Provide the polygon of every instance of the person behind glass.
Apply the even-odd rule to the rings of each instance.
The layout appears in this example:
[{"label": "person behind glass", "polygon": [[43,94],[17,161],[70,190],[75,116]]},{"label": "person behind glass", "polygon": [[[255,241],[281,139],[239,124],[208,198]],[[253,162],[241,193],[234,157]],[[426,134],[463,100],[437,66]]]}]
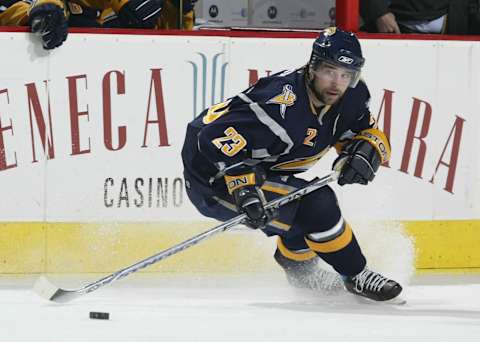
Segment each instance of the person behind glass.
[{"label": "person behind glass", "polygon": [[[182,14],[182,25],[181,29],[192,30],[194,26],[195,18],[195,13],[194,8],[197,0],[182,0],[182,11],[179,10],[180,6],[180,0],[152,0],[148,3],[151,5],[159,6],[158,12],[154,7],[149,8],[155,11],[155,16],[151,16],[149,12],[145,12],[145,17],[148,18],[148,26],[144,25],[140,26],[134,22],[129,21],[121,18],[117,11],[112,8],[107,8],[102,11],[99,22],[103,28],[130,28],[134,27],[141,28],[164,29],[175,29],[179,28],[179,19],[180,11]],[[140,4],[138,8],[144,8]],[[149,1],[151,0],[137,0],[140,1]]]},{"label": "person behind glass", "polygon": [[472,4],[478,0],[393,0],[389,1],[383,0],[360,0],[360,12],[365,24],[362,29],[369,32],[388,33],[414,33],[437,34],[452,34],[459,35],[471,33],[472,21],[475,20],[472,10]]},{"label": "person behind glass", "polygon": [[27,0],[23,1],[13,0],[0,0],[0,26],[30,26],[30,30],[34,33],[42,44],[44,49],[50,50],[60,46],[66,40],[68,33],[67,15],[64,1],[60,0]]},{"label": "person behind glass", "polygon": [[110,7],[116,14],[118,19],[125,27],[142,28],[155,28],[158,19],[162,8],[163,0],[74,0],[70,1],[58,0],[28,0],[23,1],[13,0],[0,0],[0,25],[13,26],[28,25],[41,42],[44,49],[50,50],[61,46],[67,38],[69,25],[84,27],[98,27],[97,18],[100,11]]}]

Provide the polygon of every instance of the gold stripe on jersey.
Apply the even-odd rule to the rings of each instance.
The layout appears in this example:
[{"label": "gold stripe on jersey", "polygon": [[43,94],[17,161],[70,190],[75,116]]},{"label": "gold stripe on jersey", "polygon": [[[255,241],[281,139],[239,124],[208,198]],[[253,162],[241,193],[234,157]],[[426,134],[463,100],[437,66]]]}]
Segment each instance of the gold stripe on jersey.
[{"label": "gold stripe on jersey", "polygon": [[297,261],[305,261],[310,260],[316,257],[316,253],[311,250],[293,251],[289,250],[284,244],[280,236],[277,240],[277,245],[278,249],[282,255],[289,259]]},{"label": "gold stripe on jersey", "polygon": [[284,188],[275,186],[276,185],[274,185],[265,184],[261,186],[261,190],[271,192],[283,195],[289,194],[290,192],[290,191]]},{"label": "gold stripe on jersey", "polygon": [[353,233],[348,223],[345,223],[345,228],[342,234],[333,239],[329,241],[323,242],[316,242],[312,240],[305,236],[305,240],[310,249],[316,252],[323,253],[331,253],[336,252],[346,247],[352,241]]},{"label": "gold stripe on jersey", "polygon": [[323,150],[317,154],[310,157],[298,158],[290,161],[282,162],[272,166],[270,169],[274,171],[305,171],[309,169],[331,149],[328,147]]},{"label": "gold stripe on jersey", "polygon": [[291,227],[291,225],[286,224],[277,220],[272,220],[272,221],[267,224],[271,226],[272,226],[278,229],[285,231],[289,231]]},{"label": "gold stripe on jersey", "polygon": [[264,191],[271,192],[283,195],[289,194],[289,193],[294,191],[298,189],[297,188],[293,186],[286,184],[271,181],[267,180],[267,182],[266,180],[260,188]]}]

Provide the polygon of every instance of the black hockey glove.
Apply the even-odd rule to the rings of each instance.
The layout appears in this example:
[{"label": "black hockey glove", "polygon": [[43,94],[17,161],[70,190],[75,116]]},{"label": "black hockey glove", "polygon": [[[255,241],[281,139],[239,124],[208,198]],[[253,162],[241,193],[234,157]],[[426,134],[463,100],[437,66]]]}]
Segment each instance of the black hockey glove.
[{"label": "black hockey glove", "polygon": [[332,169],[340,172],[338,180],[338,184],[342,186],[346,184],[352,184],[356,183],[366,185],[373,180],[378,169],[381,163],[381,157],[373,145],[364,140],[353,140],[346,145],[333,164]]},{"label": "black hockey glove", "polygon": [[158,18],[163,5],[163,0],[130,0],[121,8],[118,14],[118,17],[122,27],[141,28],[154,28],[156,24]]},{"label": "black hockey glove", "polygon": [[256,229],[262,229],[273,219],[278,215],[278,210],[266,210],[264,207],[265,199],[262,191],[260,187],[264,182],[266,178],[265,172],[259,168],[244,165],[230,169],[224,177],[228,192],[232,195],[238,211],[247,215],[247,219],[244,223],[251,228]]},{"label": "black hockey glove", "polygon": [[28,22],[31,28],[31,31],[41,37],[43,46],[46,49],[52,49],[60,46],[66,40],[68,33],[68,25],[64,10],[55,4],[47,3],[33,6],[29,14]]},{"label": "black hockey glove", "polygon": [[262,229],[272,220],[277,216],[278,212],[277,210],[269,210],[265,209],[262,199],[263,197],[262,190],[250,185],[248,185],[233,191],[233,195],[237,208],[240,213],[245,213],[247,217],[245,224],[251,228],[256,229]]}]

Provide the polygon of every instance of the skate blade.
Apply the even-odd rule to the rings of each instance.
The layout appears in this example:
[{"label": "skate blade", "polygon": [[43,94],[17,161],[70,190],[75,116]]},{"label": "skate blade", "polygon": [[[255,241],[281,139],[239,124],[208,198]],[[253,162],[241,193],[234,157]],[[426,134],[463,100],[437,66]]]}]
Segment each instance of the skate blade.
[{"label": "skate blade", "polygon": [[383,303],[393,305],[404,305],[408,302],[402,297],[398,296],[394,298],[386,301],[380,302]]},{"label": "skate blade", "polygon": [[355,298],[359,303],[368,304],[390,305],[404,305],[408,302],[402,297],[398,296],[389,300],[381,301],[376,300],[363,296],[355,296]]}]

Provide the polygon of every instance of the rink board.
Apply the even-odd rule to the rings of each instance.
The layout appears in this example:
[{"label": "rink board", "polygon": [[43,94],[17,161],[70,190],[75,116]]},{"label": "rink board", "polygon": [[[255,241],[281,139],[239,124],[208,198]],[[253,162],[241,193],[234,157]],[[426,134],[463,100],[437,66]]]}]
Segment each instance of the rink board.
[{"label": "rink board", "polygon": [[[33,223],[18,223],[0,224],[0,273],[90,273],[95,272],[108,273],[118,270],[181,242],[212,227],[212,223],[188,223],[180,224],[171,222],[146,224],[142,223],[106,224],[53,223],[45,224]],[[271,272],[275,239],[266,240],[260,233],[238,231],[226,233],[213,238],[145,269],[144,272],[188,273],[230,273]]]},{"label": "rink board", "polygon": [[[0,224],[0,273],[111,273],[177,244],[214,226],[215,222],[189,223],[139,223],[107,224],[53,223],[45,224],[32,222]],[[354,229],[367,257],[372,256],[390,259],[397,257],[401,260],[411,262],[410,256],[401,256],[412,252],[404,241],[397,241],[402,232],[414,241],[414,265],[418,271],[433,270],[476,272],[480,271],[480,262],[478,255],[480,221],[443,221],[433,222],[411,221],[399,223],[403,230],[393,232],[386,244],[376,240],[387,223],[377,223],[378,227],[367,232]],[[222,234],[149,267],[140,272],[185,273],[269,273],[278,271],[272,257],[275,248],[276,238],[267,238],[261,232],[244,229]],[[380,265],[392,273],[390,265]],[[379,262],[371,259],[374,264]]]},{"label": "rink board", "polygon": [[[310,54],[313,35],[296,36],[277,34],[249,37],[211,33],[137,35],[133,34],[70,34],[66,43],[59,49],[46,53],[30,34],[19,32],[0,32],[0,43],[10,53],[1,60],[0,97],[0,264],[0,273],[59,272],[109,272],[153,254],[216,224],[202,218],[189,201],[185,192],[180,154],[186,126],[200,111],[245,89],[259,78],[284,69],[301,66]],[[370,110],[392,142],[392,159],[369,186],[334,187],[345,218],[351,222],[399,224],[414,243],[415,265],[418,269],[471,269],[480,267],[480,143],[478,136],[480,99],[480,43],[475,41],[454,41],[363,39],[362,44],[367,61],[363,74],[371,92]],[[146,271],[176,272],[191,268],[208,271],[266,271],[274,268],[271,256],[276,242],[245,232],[221,235]],[[360,241],[374,260],[383,258],[374,251],[393,251],[403,257],[394,240],[383,243],[370,230]],[[305,175],[307,179],[328,173],[336,153],[330,152]]]}]

